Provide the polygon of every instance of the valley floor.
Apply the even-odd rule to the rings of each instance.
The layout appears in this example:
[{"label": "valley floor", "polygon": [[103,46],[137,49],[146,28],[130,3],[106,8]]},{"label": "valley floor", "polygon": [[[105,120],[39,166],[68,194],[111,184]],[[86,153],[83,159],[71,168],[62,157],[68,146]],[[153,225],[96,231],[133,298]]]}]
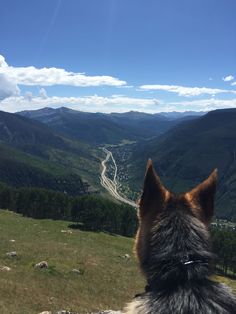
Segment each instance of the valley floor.
[{"label": "valley floor", "polygon": [[[107,309],[122,309],[127,302],[137,293],[143,291],[144,281],[138,269],[136,260],[132,253],[133,239],[101,233],[87,232],[68,228],[68,221],[37,220],[26,218],[11,212],[0,210],[0,273],[0,314],[35,314],[45,311],[51,311],[68,310],[81,313],[94,312]],[[40,261],[47,261],[49,267],[44,269],[37,269],[33,266]],[[219,281],[225,281],[236,290],[236,281],[220,277]],[[6,252],[16,252],[17,256],[7,256]],[[2,266],[7,266],[11,270],[4,270]]]}]

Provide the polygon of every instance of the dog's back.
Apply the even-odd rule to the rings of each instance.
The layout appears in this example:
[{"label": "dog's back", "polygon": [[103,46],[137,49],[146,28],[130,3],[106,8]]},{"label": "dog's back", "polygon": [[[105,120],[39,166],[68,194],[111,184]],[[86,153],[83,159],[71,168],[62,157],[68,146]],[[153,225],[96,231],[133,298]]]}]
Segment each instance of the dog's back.
[{"label": "dog's back", "polygon": [[180,196],[176,196],[166,190],[155,173],[151,161],[148,162],[143,192],[140,202],[139,217],[139,228],[136,238],[136,250],[141,268],[147,280],[146,291],[138,296],[127,306],[126,314],[150,314],[154,313],[165,314],[209,314],[236,314],[236,299],[227,286],[213,281],[209,279],[212,273],[213,261],[214,257],[210,250],[209,236],[207,228],[213,215],[214,199],[217,172],[215,170],[208,179],[191,191]]},{"label": "dog's back", "polygon": [[236,301],[230,290],[225,285],[221,284],[212,283],[212,286],[206,287],[202,286],[190,287],[181,287],[174,292],[170,293],[166,292],[155,292],[155,291],[146,293],[142,296],[138,297],[132,302],[128,306],[126,310],[127,314],[177,314],[236,314]]}]

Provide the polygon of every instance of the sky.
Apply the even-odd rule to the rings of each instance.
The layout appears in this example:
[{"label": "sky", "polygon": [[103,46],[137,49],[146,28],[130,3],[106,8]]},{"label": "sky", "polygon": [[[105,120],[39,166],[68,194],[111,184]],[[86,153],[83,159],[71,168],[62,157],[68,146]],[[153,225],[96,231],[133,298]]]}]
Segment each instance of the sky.
[{"label": "sky", "polygon": [[0,0],[0,110],[12,112],[50,107],[56,108],[62,106],[82,111],[97,112],[123,112],[132,110],[152,113],[174,111],[207,111],[215,109],[236,107],[236,0],[80,0]]}]

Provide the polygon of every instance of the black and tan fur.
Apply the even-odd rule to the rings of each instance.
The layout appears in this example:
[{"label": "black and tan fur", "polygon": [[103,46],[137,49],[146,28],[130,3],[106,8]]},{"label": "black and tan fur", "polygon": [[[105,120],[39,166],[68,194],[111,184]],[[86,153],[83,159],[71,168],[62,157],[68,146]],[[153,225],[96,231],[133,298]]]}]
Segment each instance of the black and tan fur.
[{"label": "black and tan fur", "polygon": [[211,252],[208,228],[214,209],[214,197],[216,186],[217,174],[216,170],[202,183],[190,192],[177,196],[171,193],[163,186],[154,169],[150,159],[147,168],[142,196],[140,201],[139,214],[139,229],[137,233],[135,247],[141,268],[147,280],[147,291],[138,296],[127,306],[126,313],[131,314],[227,314],[236,314],[236,299],[227,286],[215,282],[210,279],[212,271],[214,257]]}]

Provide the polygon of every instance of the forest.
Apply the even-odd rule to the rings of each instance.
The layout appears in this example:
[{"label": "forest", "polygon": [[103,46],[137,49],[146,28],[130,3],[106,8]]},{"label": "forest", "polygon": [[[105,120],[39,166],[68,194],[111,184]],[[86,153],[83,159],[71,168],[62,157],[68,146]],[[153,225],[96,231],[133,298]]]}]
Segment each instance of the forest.
[{"label": "forest", "polygon": [[136,212],[133,207],[117,203],[98,195],[90,195],[73,197],[64,193],[38,188],[14,188],[0,183],[0,208],[4,209],[8,209],[24,216],[40,219],[68,220],[74,222],[71,226],[93,231],[103,231],[126,236],[134,236],[137,226]]},{"label": "forest", "polygon": [[[98,195],[90,195],[73,197],[64,193],[38,188],[14,188],[0,183],[0,208],[4,209],[8,209],[24,216],[40,219],[66,220],[73,223],[69,225],[73,228],[80,228],[84,230],[96,231],[102,231],[129,237],[134,236],[137,229],[137,223],[136,210],[129,205],[116,203],[108,199]],[[211,227],[210,229],[212,240],[212,248],[216,255],[216,270],[225,275],[236,275],[236,230],[228,228],[220,229],[216,227]]]},{"label": "forest", "polygon": [[212,246],[214,251],[216,255],[216,270],[225,275],[230,275],[235,276],[236,272],[236,231],[235,229],[225,228],[221,229],[214,227],[215,228],[211,228]]}]

